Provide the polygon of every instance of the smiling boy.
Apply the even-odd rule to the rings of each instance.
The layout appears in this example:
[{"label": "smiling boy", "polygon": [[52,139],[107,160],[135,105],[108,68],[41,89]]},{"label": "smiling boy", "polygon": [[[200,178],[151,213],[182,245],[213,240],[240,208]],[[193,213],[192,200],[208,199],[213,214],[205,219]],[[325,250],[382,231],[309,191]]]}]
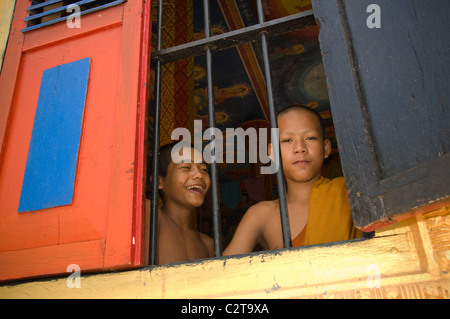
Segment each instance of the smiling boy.
[{"label": "smiling boy", "polygon": [[[279,130],[280,148],[284,175],[286,183],[286,198],[293,246],[309,245],[355,238],[360,236],[360,232],[354,227],[348,201],[348,195],[343,177],[330,180],[321,176],[321,171],[324,159],[330,155],[331,149],[331,143],[325,136],[324,126],[320,115],[308,107],[300,105],[292,105],[281,111],[277,116]],[[257,244],[268,250],[283,248],[282,232],[278,200],[260,202],[250,207],[242,219],[230,243],[222,255],[228,255],[251,252]],[[272,153],[272,145],[269,145],[269,152]]]},{"label": "smiling boy", "polygon": [[195,230],[192,224],[193,216],[195,209],[203,204],[204,198],[210,186],[210,181],[207,164],[194,162],[194,156],[201,152],[191,147],[182,146],[177,155],[176,163],[172,159],[172,150],[177,143],[173,143],[160,148],[160,162],[158,186],[163,205],[158,212],[157,264],[163,264],[212,257],[214,253],[214,244],[212,238]]}]

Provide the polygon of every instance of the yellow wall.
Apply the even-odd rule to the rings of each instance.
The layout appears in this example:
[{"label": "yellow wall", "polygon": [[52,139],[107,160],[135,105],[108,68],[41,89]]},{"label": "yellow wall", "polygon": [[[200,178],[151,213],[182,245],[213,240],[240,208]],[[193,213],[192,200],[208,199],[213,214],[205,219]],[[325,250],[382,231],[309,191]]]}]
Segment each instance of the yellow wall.
[{"label": "yellow wall", "polygon": [[13,13],[15,5],[15,1],[11,0],[6,1],[1,1],[0,4],[0,71],[3,64],[3,59],[9,34]]},{"label": "yellow wall", "polygon": [[441,209],[413,217],[377,232],[374,238],[362,241],[354,241],[331,245],[297,248],[286,250],[267,252],[229,258],[211,259],[176,265],[152,267],[131,271],[103,274],[80,274],[80,288],[68,288],[67,277],[50,280],[37,281],[0,287],[0,298],[449,298],[450,278],[450,205]]}]

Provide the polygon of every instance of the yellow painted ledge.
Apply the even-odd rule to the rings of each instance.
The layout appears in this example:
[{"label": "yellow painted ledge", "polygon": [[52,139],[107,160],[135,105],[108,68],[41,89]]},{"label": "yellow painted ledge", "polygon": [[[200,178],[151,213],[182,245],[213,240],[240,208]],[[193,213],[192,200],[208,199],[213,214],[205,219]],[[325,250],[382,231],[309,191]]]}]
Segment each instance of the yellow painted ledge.
[{"label": "yellow painted ledge", "polygon": [[[448,209],[440,212],[417,216],[378,232],[374,238],[308,247],[197,261],[187,263],[153,267],[121,272],[98,274],[81,274],[79,288],[69,288],[66,278],[41,280],[18,284],[0,286],[0,298],[203,298],[449,298],[450,278],[449,274],[450,244],[449,220]],[[432,234],[437,229],[438,233]]]}]

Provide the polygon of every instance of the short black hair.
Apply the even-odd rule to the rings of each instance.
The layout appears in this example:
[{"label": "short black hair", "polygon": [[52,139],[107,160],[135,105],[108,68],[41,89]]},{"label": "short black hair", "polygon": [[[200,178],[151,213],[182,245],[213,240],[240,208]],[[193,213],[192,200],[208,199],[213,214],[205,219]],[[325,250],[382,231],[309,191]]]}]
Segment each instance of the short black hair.
[{"label": "short black hair", "polygon": [[326,138],[326,133],[324,121],[321,115],[316,111],[310,107],[306,105],[302,104],[299,104],[295,103],[297,104],[292,104],[284,108],[277,112],[276,117],[277,117],[288,112],[292,110],[305,110],[315,115],[319,122],[323,139],[325,140]]},{"label": "short black hair", "polygon": [[172,142],[159,148],[159,166],[158,175],[164,177],[168,176],[167,175],[168,167],[172,161],[171,154],[171,152],[173,148],[178,142]]},{"label": "short black hair", "polygon": [[159,152],[159,166],[158,175],[163,177],[167,177],[168,168],[171,162],[173,162],[171,154],[174,146],[180,144],[181,147],[186,147],[198,150],[201,154],[202,152],[203,151],[197,149],[192,143],[183,140],[181,141],[176,141],[160,147]]}]

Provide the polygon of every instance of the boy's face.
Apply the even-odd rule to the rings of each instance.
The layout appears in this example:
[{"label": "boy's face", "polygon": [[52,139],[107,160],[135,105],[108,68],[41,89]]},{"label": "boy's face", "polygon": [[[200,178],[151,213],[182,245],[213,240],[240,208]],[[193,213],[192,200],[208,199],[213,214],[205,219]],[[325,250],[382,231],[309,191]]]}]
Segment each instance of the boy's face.
[{"label": "boy's face", "polygon": [[201,206],[203,204],[204,198],[210,186],[210,179],[207,166],[203,163],[194,163],[194,152],[201,155],[199,151],[191,148],[191,154],[183,154],[183,149],[181,149],[181,161],[177,164],[173,162],[170,163],[167,170],[167,174],[165,177],[159,176],[159,189],[162,189],[164,193],[165,202],[173,201],[180,205],[187,206],[193,208]]},{"label": "boy's face", "polygon": [[280,149],[283,165],[283,169],[286,180],[291,180],[297,182],[305,182],[314,181],[320,178],[324,158],[328,157],[331,151],[331,144],[328,139],[324,140],[319,121],[314,114],[305,110],[295,109],[278,116],[278,122],[280,142]]}]

